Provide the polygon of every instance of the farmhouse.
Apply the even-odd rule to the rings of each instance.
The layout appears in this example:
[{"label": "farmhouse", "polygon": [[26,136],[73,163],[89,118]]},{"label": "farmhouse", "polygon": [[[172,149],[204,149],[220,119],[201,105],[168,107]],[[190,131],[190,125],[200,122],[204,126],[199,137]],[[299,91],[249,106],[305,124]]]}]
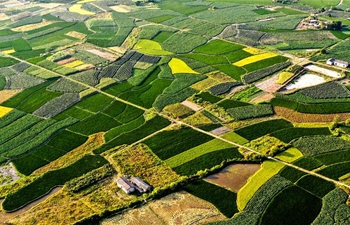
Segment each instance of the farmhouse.
[{"label": "farmhouse", "polygon": [[146,192],[151,191],[152,187],[140,179],[141,178],[136,177],[132,177],[130,181],[137,186],[138,190],[142,193]]},{"label": "farmhouse", "polygon": [[117,186],[122,189],[125,193],[129,194],[135,192],[135,186],[131,183],[124,177],[119,177],[121,178],[118,178],[116,182],[117,182]]},{"label": "farmhouse", "polygon": [[341,67],[346,68],[349,66],[349,63],[345,61],[340,60],[332,58],[330,58],[325,62],[329,65],[333,65]]}]

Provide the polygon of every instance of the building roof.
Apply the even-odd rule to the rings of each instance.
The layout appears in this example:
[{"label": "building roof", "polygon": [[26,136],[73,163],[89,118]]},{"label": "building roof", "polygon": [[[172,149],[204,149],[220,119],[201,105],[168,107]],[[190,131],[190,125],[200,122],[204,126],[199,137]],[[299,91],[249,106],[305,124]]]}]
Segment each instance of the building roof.
[{"label": "building roof", "polygon": [[132,184],[133,183],[144,191],[146,192],[147,191],[151,190],[151,186],[146,183],[143,181],[138,177],[132,177],[131,180]]},{"label": "building roof", "polygon": [[130,190],[131,192],[134,191],[134,185],[129,182],[125,177],[122,177],[118,178],[116,182],[117,182],[118,186],[122,188],[124,191],[128,191]]}]

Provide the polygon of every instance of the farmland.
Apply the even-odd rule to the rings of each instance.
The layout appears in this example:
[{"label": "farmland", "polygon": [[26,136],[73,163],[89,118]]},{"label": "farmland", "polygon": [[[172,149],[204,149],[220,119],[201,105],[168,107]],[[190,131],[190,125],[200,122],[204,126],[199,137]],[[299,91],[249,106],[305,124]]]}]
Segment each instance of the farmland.
[{"label": "farmland", "polygon": [[[350,61],[349,40],[348,1],[330,1],[205,0],[119,1],[87,0],[72,2],[53,0],[37,2],[4,0],[0,4],[0,224],[239,224],[348,224],[349,207],[350,139],[350,70],[335,60]],[[131,194],[117,180],[122,176],[127,179],[136,176],[152,187],[146,190],[139,187]],[[328,58],[335,58],[334,65],[330,65]]]}]

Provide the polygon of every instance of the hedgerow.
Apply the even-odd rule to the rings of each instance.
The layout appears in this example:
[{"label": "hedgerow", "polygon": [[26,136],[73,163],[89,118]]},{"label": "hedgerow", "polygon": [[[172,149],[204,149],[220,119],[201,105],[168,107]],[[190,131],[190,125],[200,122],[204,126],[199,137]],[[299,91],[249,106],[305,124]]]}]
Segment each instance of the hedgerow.
[{"label": "hedgerow", "polygon": [[235,133],[249,140],[253,140],[257,138],[273,132],[276,131],[287,128],[293,127],[292,123],[283,119],[273,119],[275,120],[270,120],[262,122],[247,126],[243,128],[236,130]]},{"label": "hedgerow", "polygon": [[246,119],[262,117],[267,116],[274,114],[274,112],[271,105],[269,104],[257,104],[259,105],[254,105],[242,106],[228,109],[227,112],[234,118],[238,120],[242,120]]},{"label": "hedgerow", "polygon": [[188,192],[211,203],[224,215],[229,218],[233,216],[238,210],[236,204],[236,198],[237,194],[228,190],[213,184],[203,181],[197,181],[195,182],[190,184],[185,187],[184,189]]},{"label": "hedgerow", "polygon": [[53,188],[56,186],[65,184],[68,181],[72,179],[80,176],[90,171],[100,167],[108,163],[103,157],[97,156],[87,155],[82,158],[74,163],[64,168],[57,170],[49,172],[40,177],[33,182],[26,186],[13,193],[8,195],[2,205],[4,210],[8,211],[12,211],[24,206],[49,192]]}]

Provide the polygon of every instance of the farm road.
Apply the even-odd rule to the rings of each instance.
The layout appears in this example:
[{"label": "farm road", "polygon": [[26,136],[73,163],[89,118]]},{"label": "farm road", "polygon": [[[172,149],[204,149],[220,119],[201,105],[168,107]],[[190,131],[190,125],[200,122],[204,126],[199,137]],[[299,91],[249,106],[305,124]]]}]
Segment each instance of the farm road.
[{"label": "farm road", "polygon": [[[197,131],[208,135],[232,145],[260,155],[262,154],[253,149],[223,138],[219,136],[191,125],[182,121],[174,119],[160,112],[154,112],[158,115],[170,121],[175,124],[179,124],[193,129]],[[336,185],[342,186],[350,189],[350,185],[345,184],[322,175],[305,169],[294,165],[290,163],[283,161],[273,157],[269,156],[268,159],[278,162],[303,172],[320,178],[333,183]],[[97,88],[76,80],[58,73],[53,72],[64,79],[67,79],[71,81],[82,85],[90,89],[107,96],[112,98],[116,100],[135,107],[140,109],[144,111],[148,111],[150,110],[143,107],[127,101],[114,96],[101,90]],[[47,71],[54,72],[47,69],[37,65],[30,63],[18,58],[11,55],[5,55],[16,60],[27,63],[38,68],[43,69]],[[156,133],[161,131],[157,131]]]}]

